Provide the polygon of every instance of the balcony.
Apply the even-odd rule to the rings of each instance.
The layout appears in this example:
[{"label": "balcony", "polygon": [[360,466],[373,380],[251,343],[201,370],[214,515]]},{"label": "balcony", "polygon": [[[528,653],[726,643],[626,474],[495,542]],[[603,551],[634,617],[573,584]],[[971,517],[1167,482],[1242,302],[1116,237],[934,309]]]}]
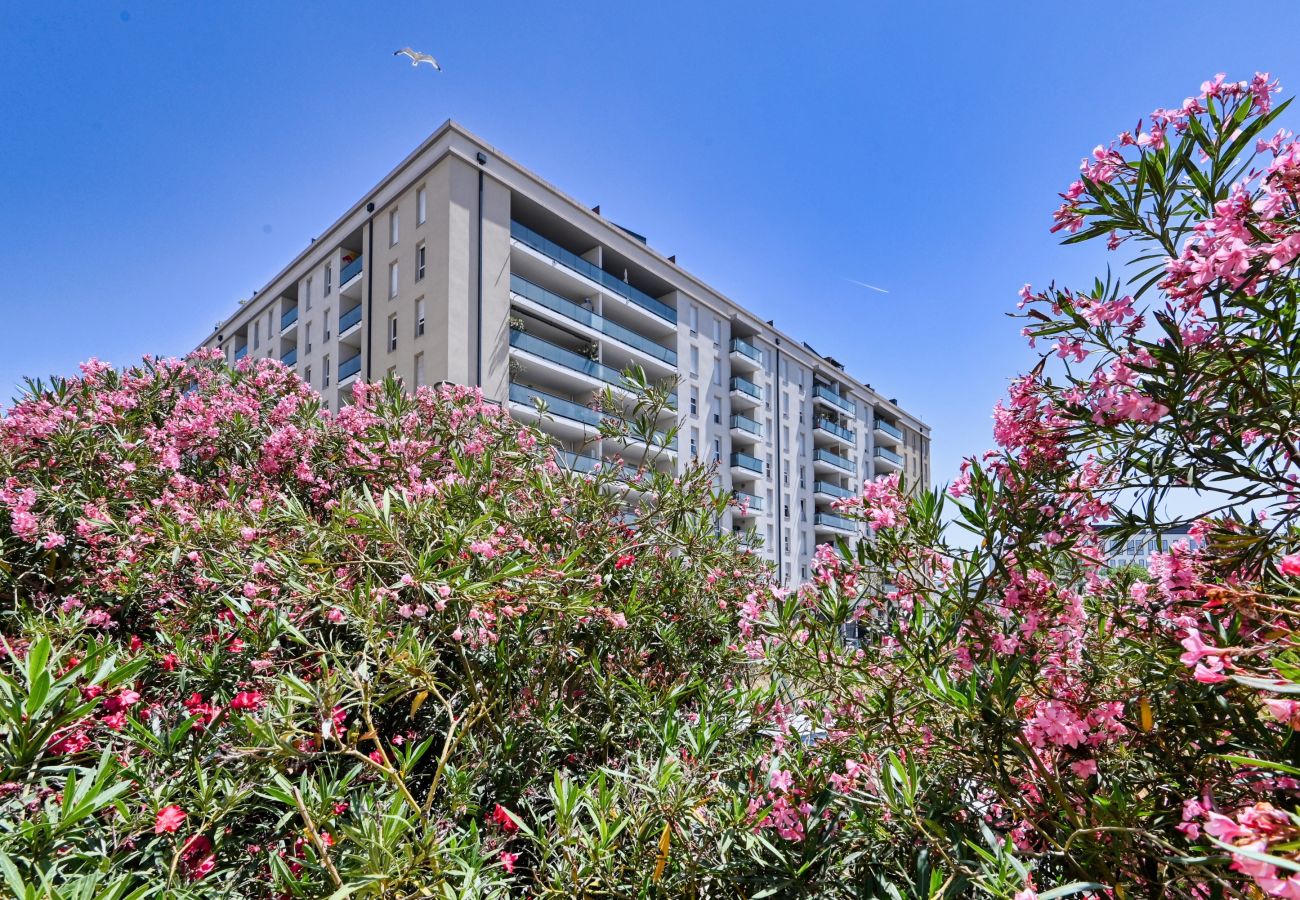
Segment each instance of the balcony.
[{"label": "balcony", "polygon": [[761,403],[763,398],[763,391],[759,386],[740,376],[733,376],[730,380],[730,395],[734,403],[744,406],[755,407]]},{"label": "balcony", "polygon": [[873,458],[877,466],[887,471],[900,471],[904,465],[904,458],[899,454],[886,448],[880,447],[875,447],[873,454]]},{"label": "balcony", "polygon": [[756,370],[762,368],[763,355],[761,350],[757,347],[741,338],[733,338],[730,342],[730,355],[734,366],[751,370]]},{"label": "balcony", "polygon": [[339,279],[339,286],[342,288],[347,285],[352,279],[357,277],[363,272],[363,256],[358,255],[354,260],[347,264],[340,270]]},{"label": "balcony", "polygon": [[361,365],[361,355],[359,352],[340,362],[338,369],[338,384],[341,386],[347,381],[359,373]]},{"label": "balcony", "polygon": [[825,385],[819,383],[814,385],[814,399],[819,399],[850,415],[855,415],[855,406],[852,400],[833,391]]},{"label": "balcony", "polygon": [[747,472],[753,475],[762,475],[764,471],[764,464],[762,460],[744,453],[738,451],[732,453],[730,457],[730,464],[733,470],[740,469],[742,473]]},{"label": "balcony", "polygon": [[840,425],[828,419],[821,417],[816,417],[814,423],[814,427],[838,439],[851,445],[855,443],[856,437],[855,432]]},{"label": "balcony", "polygon": [[835,499],[849,499],[855,496],[854,492],[835,484],[819,480],[815,480],[813,486],[814,496],[829,497]]},{"label": "balcony", "polygon": [[675,369],[677,363],[677,351],[658,344],[646,337],[615,323],[572,301],[512,274],[510,289],[516,295],[597,331],[625,345],[648,355]]},{"label": "balcony", "polygon": [[280,357],[280,361],[286,366],[291,367],[295,366],[297,362],[297,347],[291,348]]},{"label": "balcony", "polygon": [[764,429],[761,423],[741,414],[733,414],[730,418],[730,429],[732,437],[752,443],[762,438]]},{"label": "balcony", "polygon": [[854,473],[855,469],[853,461],[828,450],[819,448],[814,451],[814,467],[817,468],[823,464],[828,465],[848,473]]},{"label": "balcony", "polygon": [[904,439],[904,435],[901,429],[893,423],[879,417],[876,417],[873,425],[876,438],[897,445],[903,443]]},{"label": "balcony", "polygon": [[341,338],[361,322],[362,314],[362,305],[358,304],[347,311],[340,313],[338,321],[338,336]]},{"label": "balcony", "polygon": [[238,361],[246,356],[248,351],[247,344],[236,347],[234,353],[234,361]]},{"label": "balcony", "polygon": [[524,332],[512,328],[510,332],[510,346],[517,350],[528,353],[569,370],[623,388],[624,382],[621,373],[581,354],[561,347]]},{"label": "balcony", "polygon": [[281,319],[281,328],[282,334],[298,323],[298,307],[294,306],[282,314]]},{"label": "balcony", "polygon": [[814,520],[815,529],[830,530],[849,534],[857,532],[857,524],[851,520],[830,513],[816,512]]},{"label": "balcony", "polygon": [[509,387],[509,401],[526,407],[530,410],[535,409],[535,401],[540,400],[546,404],[548,413],[588,426],[598,427],[607,416],[588,407],[532,387],[512,383]]},{"label": "balcony", "polygon": [[733,490],[733,495],[744,511],[733,510],[733,515],[740,516],[750,516],[763,510],[763,499],[759,496],[738,490]]},{"label": "balcony", "polygon": [[603,288],[627,300],[672,324],[677,322],[677,311],[578,255],[543,237],[520,223],[511,221],[511,238],[557,263],[596,283]]}]

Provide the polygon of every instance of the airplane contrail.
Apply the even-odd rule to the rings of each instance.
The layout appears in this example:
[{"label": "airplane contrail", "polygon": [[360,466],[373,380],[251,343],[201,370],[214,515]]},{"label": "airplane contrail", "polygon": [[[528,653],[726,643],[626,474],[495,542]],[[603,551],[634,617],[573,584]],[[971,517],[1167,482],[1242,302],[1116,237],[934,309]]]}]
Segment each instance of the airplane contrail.
[{"label": "airplane contrail", "polygon": [[845,278],[846,281],[877,292],[887,294],[890,292],[886,289],[879,287],[851,278]]}]

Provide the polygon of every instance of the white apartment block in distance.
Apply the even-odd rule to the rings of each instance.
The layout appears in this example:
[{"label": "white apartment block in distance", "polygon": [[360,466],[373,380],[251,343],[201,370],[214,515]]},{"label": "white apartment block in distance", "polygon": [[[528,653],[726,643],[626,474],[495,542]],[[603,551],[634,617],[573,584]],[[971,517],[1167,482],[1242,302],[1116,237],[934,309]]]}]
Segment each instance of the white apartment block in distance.
[{"label": "white apartment block in distance", "polygon": [[379,380],[391,372],[412,387],[446,381],[480,386],[487,398],[506,404],[519,419],[536,420],[534,398],[543,398],[550,410],[541,427],[557,438],[567,463],[581,471],[615,455],[635,465],[646,448],[598,437],[592,399],[635,363],[653,380],[678,379],[676,416],[681,424],[676,448],[657,456],[658,464],[683,467],[693,458],[716,463],[718,484],[749,502],[746,512],[732,511],[722,526],[754,536],[755,551],[773,561],[786,584],[806,579],[815,545],[859,533],[859,526],[836,514],[831,503],[859,492],[864,479],[901,471],[911,486],[930,485],[930,427],[805,343],[763,321],[651,248],[646,240],[578,202],[449,120],[229,318],[217,326],[202,346],[222,348],[231,364],[247,355],[280,359],[320,392],[327,407],[338,410],[354,380]]}]

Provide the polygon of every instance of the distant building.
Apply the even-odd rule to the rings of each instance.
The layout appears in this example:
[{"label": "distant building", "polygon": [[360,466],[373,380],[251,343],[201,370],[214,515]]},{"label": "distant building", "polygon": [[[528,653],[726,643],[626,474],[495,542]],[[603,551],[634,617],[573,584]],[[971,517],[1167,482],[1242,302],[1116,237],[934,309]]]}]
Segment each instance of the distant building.
[{"label": "distant building", "polygon": [[1111,541],[1107,561],[1110,567],[1118,568],[1128,565],[1136,565],[1143,568],[1148,567],[1152,553],[1167,552],[1176,543],[1182,541],[1193,547],[1199,546],[1199,541],[1192,537],[1187,525],[1155,532],[1150,530],[1137,533],[1124,540]]}]

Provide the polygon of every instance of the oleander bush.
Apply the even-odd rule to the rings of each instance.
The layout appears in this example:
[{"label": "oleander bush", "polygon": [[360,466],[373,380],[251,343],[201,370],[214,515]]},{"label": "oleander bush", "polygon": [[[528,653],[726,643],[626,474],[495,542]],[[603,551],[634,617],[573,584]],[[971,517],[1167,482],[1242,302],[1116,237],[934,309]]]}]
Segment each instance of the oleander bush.
[{"label": "oleander bush", "polygon": [[[334,416],[278,362],[152,361],[121,373],[92,361],[78,378],[33,385],[0,423],[0,874],[17,897],[996,897],[1300,897],[1300,332],[1300,143],[1282,129],[1276,82],[1261,74],[1246,83],[1218,78],[1090,154],[1054,218],[1067,243],[1103,240],[1120,261],[1088,288],[1023,289],[1024,332],[1043,357],[994,410],[995,449],[968,459],[945,492],[880,478],[840,507],[870,525],[870,540],[819,548],[811,583],[787,590],[720,525],[729,501],[709,467],[566,470],[545,438],[467,389],[366,385]],[[1107,567],[1110,542],[1183,524],[1195,538],[1159,551],[1148,569]],[[639,400],[631,422],[607,421],[665,452],[655,430],[669,394],[628,373]]]}]

